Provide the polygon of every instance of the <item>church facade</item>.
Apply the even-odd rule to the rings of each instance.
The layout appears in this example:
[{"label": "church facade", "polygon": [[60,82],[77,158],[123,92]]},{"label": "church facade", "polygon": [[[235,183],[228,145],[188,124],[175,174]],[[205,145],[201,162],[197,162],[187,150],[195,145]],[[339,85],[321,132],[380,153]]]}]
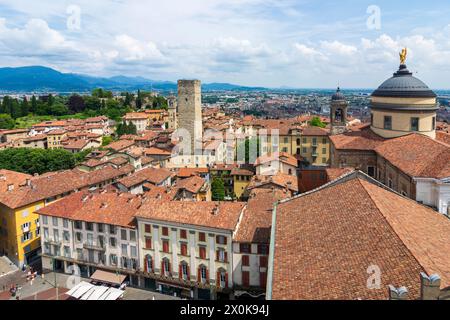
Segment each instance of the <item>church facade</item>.
[{"label": "church facade", "polygon": [[384,82],[371,96],[371,123],[351,130],[342,121],[347,112],[347,106],[345,98],[339,90],[332,98],[331,113],[330,160],[332,168],[353,168],[357,170],[361,170],[404,196],[411,198],[425,205],[433,207],[441,213],[450,216],[450,145],[436,138],[436,113],[438,108],[436,94],[424,83],[413,76],[402,62],[398,71],[389,79]]}]

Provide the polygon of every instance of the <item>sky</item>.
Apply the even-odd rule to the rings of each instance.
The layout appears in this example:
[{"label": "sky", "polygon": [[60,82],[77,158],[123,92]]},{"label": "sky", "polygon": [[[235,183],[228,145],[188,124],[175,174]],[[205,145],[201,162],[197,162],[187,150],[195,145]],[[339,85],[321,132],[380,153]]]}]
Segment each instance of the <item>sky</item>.
[{"label": "sky", "polygon": [[96,76],[140,76],[148,79],[173,81],[185,78],[195,78],[205,82],[226,82],[251,86],[308,88],[375,88],[396,71],[399,64],[399,53],[404,46],[408,48],[408,68],[434,89],[450,89],[450,4],[448,0],[371,1],[361,0],[162,0],[0,0],[0,67],[39,65],[51,67],[63,72],[78,73]]}]

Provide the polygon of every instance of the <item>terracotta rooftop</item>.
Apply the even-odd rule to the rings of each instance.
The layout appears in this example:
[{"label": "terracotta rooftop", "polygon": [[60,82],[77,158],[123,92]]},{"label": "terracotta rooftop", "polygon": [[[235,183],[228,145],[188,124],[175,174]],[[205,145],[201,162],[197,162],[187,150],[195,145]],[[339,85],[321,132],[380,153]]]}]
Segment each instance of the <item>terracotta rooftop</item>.
[{"label": "terracotta rooftop", "polygon": [[14,189],[26,184],[26,180],[32,178],[32,176],[27,174],[22,173],[3,169],[1,169],[0,172],[0,192],[7,192],[8,190],[8,186],[13,185]]},{"label": "terracotta rooftop", "polygon": [[336,149],[341,150],[374,150],[378,146],[382,144],[386,140],[379,136],[372,131],[368,126],[363,129],[338,135],[334,135],[329,137],[333,144]]},{"label": "terracotta rooftop", "polygon": [[280,153],[276,153],[264,155],[257,158],[255,162],[255,166],[264,164],[269,162],[276,161],[282,162],[292,166],[297,167],[297,159],[293,156],[287,153],[281,152]]},{"label": "terracotta rooftop", "polygon": [[142,204],[142,198],[138,196],[127,193],[109,192],[98,192],[94,193],[84,192],[80,192],[71,195],[63,199],[38,210],[38,214],[67,218],[73,220],[109,224],[118,226],[134,228],[134,215]]},{"label": "terracotta rooftop", "polygon": [[200,202],[147,200],[142,206],[135,215],[138,218],[145,218],[154,220],[179,223],[197,226],[203,226],[232,231],[236,228],[241,213],[245,206],[245,203],[235,202]]},{"label": "terracotta rooftop", "polygon": [[128,140],[119,140],[109,144],[106,148],[111,149],[117,152],[122,151],[133,146],[134,145],[134,141]]},{"label": "terracotta rooftop", "polygon": [[123,118],[123,119],[128,120],[143,120],[148,119],[149,115],[145,113],[141,112],[137,112],[133,113],[127,113]]},{"label": "terracotta rooftop", "polygon": [[145,182],[149,182],[156,185],[161,183],[172,176],[172,172],[166,169],[162,168],[147,168],[136,172],[131,175],[121,179],[117,182],[128,188],[141,184]]},{"label": "terracotta rooftop", "polygon": [[393,165],[405,173],[412,177],[428,177],[440,179],[450,177],[450,146],[439,141],[431,139],[427,136],[413,133],[409,135],[389,140],[378,146],[375,151]]},{"label": "terracotta rooftop", "polygon": [[149,148],[145,149],[145,154],[149,156],[155,155],[170,156],[171,154],[171,152],[166,150],[154,147]]},{"label": "terracotta rooftop", "polygon": [[327,176],[328,183],[329,182],[335,180],[350,172],[354,171],[354,169],[352,168],[327,168],[325,169]]},{"label": "terracotta rooftop", "polygon": [[208,174],[209,171],[208,168],[179,168],[177,174],[177,176],[181,178],[185,178],[190,177],[194,175],[204,174]]},{"label": "terracotta rooftop", "polygon": [[270,237],[272,220],[273,204],[279,200],[287,198],[289,196],[280,190],[259,189],[252,193],[252,197],[248,200],[247,207],[244,212],[238,228],[233,238],[233,241],[244,243],[261,243],[268,244],[270,241]]},{"label": "terracotta rooftop", "polygon": [[249,190],[257,188],[266,188],[271,185],[275,185],[281,188],[287,189],[292,192],[298,192],[298,177],[281,173],[279,172],[278,174],[271,176],[263,175],[259,175],[253,176],[247,188]]},{"label": "terracotta rooftop", "polygon": [[195,194],[199,193],[206,183],[206,180],[198,176],[192,176],[190,177],[185,179],[181,179],[177,180],[176,185],[173,187],[179,190],[184,189],[190,192]]},{"label": "terracotta rooftop", "polygon": [[[354,178],[347,177],[311,192],[280,203],[277,208],[275,234],[275,246],[273,263],[272,296],[273,300],[286,299],[297,300],[306,299],[343,300],[366,299],[388,299],[388,285],[407,286],[410,299],[418,299],[420,292],[420,271],[429,275],[438,273],[442,280],[442,287],[448,287],[450,283],[450,221],[442,215],[409,199],[375,185],[375,181],[364,175],[355,173]],[[368,274],[367,270],[370,265],[377,265],[382,271],[381,289],[367,289]]]},{"label": "terracotta rooftop", "polygon": [[14,209],[36,202],[77,190],[85,188],[105,182],[120,178],[134,171],[134,167],[128,165],[118,169],[116,169],[110,166],[97,170],[88,173],[77,170],[78,169],[50,173],[37,177],[32,177],[30,185],[20,187],[8,192],[0,193],[0,203]]}]

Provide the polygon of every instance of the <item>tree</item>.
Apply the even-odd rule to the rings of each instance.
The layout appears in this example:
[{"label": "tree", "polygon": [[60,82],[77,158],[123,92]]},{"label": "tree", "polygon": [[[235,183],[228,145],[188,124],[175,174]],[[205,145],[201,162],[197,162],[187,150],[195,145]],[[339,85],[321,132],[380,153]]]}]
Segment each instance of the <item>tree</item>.
[{"label": "tree", "polygon": [[52,115],[58,116],[67,115],[69,112],[68,107],[59,102],[58,102],[54,104],[50,106],[49,105],[48,112]]},{"label": "tree", "polygon": [[83,97],[80,96],[76,94],[70,96],[68,102],[68,108],[70,112],[75,113],[83,112],[85,109],[85,103]]},{"label": "tree", "polygon": [[48,172],[71,169],[76,165],[75,156],[71,153],[62,149],[39,149],[17,148],[11,148],[0,151],[0,168],[26,173],[31,175],[36,173],[41,174]]},{"label": "tree", "polygon": [[0,114],[0,129],[13,129],[15,126],[15,122],[9,114]]},{"label": "tree", "polygon": [[102,146],[106,146],[113,142],[113,138],[110,136],[105,136],[103,137],[102,138]]},{"label": "tree", "polygon": [[142,96],[140,90],[138,90],[136,101],[136,107],[137,109],[141,109],[142,107]]},{"label": "tree", "polygon": [[36,114],[37,108],[37,100],[35,96],[33,94],[31,101],[31,105],[30,112],[34,114],[35,112]]},{"label": "tree", "polygon": [[96,111],[101,109],[101,103],[99,98],[95,97],[85,96],[84,99],[85,104],[86,108],[87,109]]},{"label": "tree", "polygon": [[24,97],[23,101],[22,99],[21,110],[21,117],[23,117],[27,116],[30,110],[30,107],[28,101],[26,97]]},{"label": "tree", "polygon": [[310,125],[313,126],[323,128],[327,127],[326,126],[326,124],[321,121],[320,117],[316,117],[318,116],[315,117],[314,116],[310,122]]},{"label": "tree", "polygon": [[212,182],[211,188],[212,194],[212,200],[215,201],[223,201],[225,198],[225,189],[224,182],[222,178],[215,177]]}]

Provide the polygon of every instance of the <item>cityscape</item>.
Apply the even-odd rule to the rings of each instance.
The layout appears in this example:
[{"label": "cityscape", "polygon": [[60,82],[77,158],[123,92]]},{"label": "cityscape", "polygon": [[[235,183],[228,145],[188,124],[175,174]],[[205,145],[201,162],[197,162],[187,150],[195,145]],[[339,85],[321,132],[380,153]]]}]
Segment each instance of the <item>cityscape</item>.
[{"label": "cityscape", "polygon": [[[217,62],[197,47],[195,36],[185,36],[190,45],[159,42],[159,36],[178,42],[178,33],[155,36],[154,43],[141,43],[125,33],[143,21],[132,0],[129,4],[112,4],[105,14],[114,17],[127,8],[136,16],[117,37],[121,47],[116,53],[98,38],[102,51],[97,54],[84,52],[92,44],[82,30],[92,31],[106,18],[92,18],[99,8],[81,1],[58,14],[61,5],[43,4],[47,13],[32,6],[33,11],[9,1],[0,4],[0,55],[5,58],[0,68],[0,300],[167,301],[179,305],[178,316],[218,315],[218,309],[189,306],[190,301],[238,303],[247,307],[235,313],[268,317],[272,301],[287,300],[450,300],[450,88],[447,77],[449,49],[436,46],[433,60],[425,53],[428,39],[412,43],[417,35],[404,35],[401,22],[396,30],[389,19],[399,8],[384,1],[361,9],[364,27],[380,33],[379,21],[386,21],[385,33],[374,40],[364,38],[361,47],[325,39],[316,48],[312,42],[295,44],[304,62],[293,62],[280,43],[277,51],[245,41],[217,41]],[[293,18],[317,15],[317,3],[311,6],[294,1],[266,2],[260,0],[243,4],[234,2],[201,9],[195,5],[186,12],[200,21],[173,24],[193,29],[197,22],[216,29],[217,9],[244,10],[254,26],[241,32],[258,36],[256,25],[288,24],[266,16],[266,9]],[[32,36],[46,44],[34,44],[26,51],[20,51],[19,41],[28,45]],[[68,31],[62,31],[54,21],[65,12]],[[409,19],[410,24],[421,5],[412,0]],[[275,71],[264,71],[258,63],[267,58]],[[320,37],[319,25],[309,19],[313,36]],[[389,47],[376,48],[390,33]],[[177,61],[180,50],[187,57],[185,62]],[[450,12],[450,5],[441,2],[442,11]],[[349,40],[354,27],[344,28]],[[320,50],[336,50],[333,57]],[[259,5],[257,19],[251,7]],[[301,74],[293,77],[289,65]],[[226,49],[224,42],[241,50]],[[167,7],[154,7],[167,14]],[[418,23],[416,32],[425,26]]]}]

